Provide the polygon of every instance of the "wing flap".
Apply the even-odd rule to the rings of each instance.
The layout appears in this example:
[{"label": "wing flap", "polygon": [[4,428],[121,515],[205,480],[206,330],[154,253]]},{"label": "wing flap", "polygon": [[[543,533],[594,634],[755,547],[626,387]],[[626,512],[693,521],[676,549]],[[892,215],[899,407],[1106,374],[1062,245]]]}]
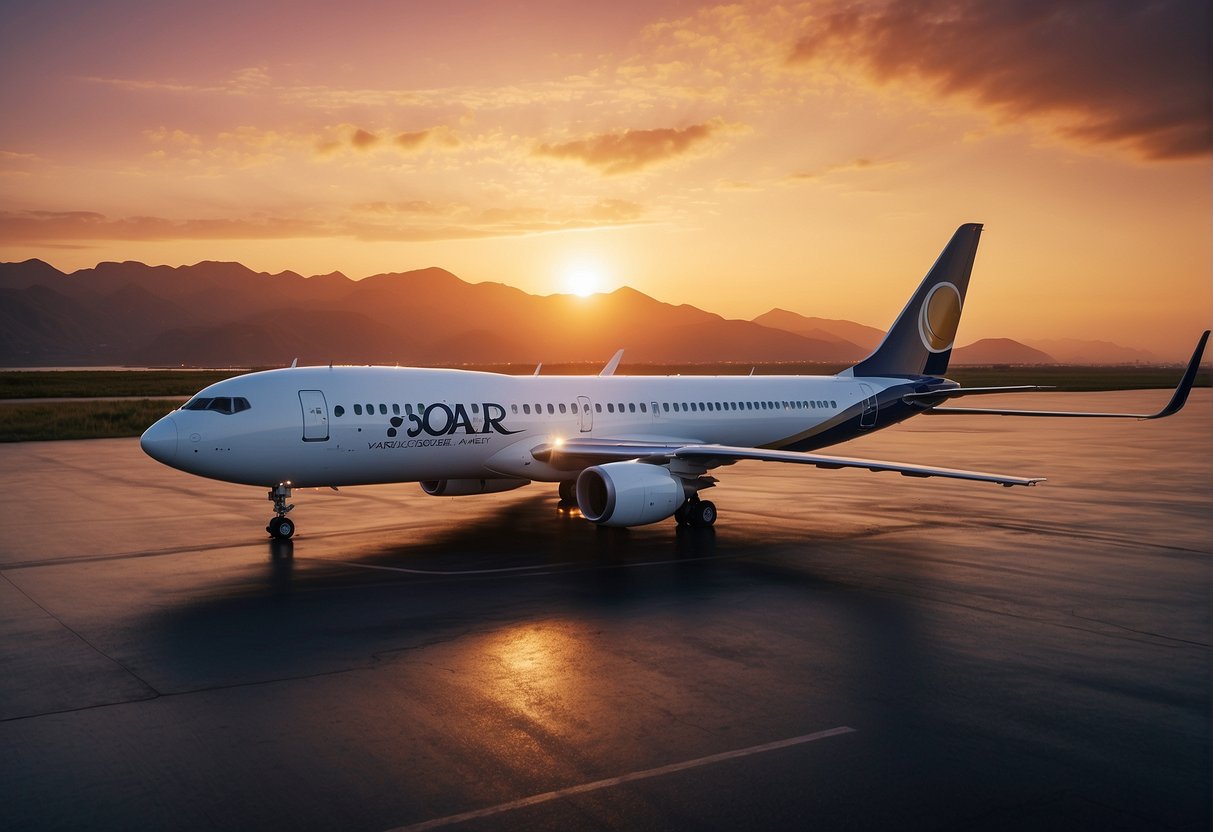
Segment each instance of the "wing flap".
[{"label": "wing flap", "polygon": [[811,465],[823,469],[859,468],[874,472],[892,471],[909,477],[938,477],[990,482],[1006,486],[1033,486],[1045,478],[1026,478],[969,470],[911,464],[888,461],[750,448],[708,445],[682,447],[675,452],[674,458],[720,464],[742,460],[749,460]]},{"label": "wing flap", "polygon": [[705,469],[746,460],[810,465],[823,469],[835,470],[855,468],[876,472],[890,471],[909,477],[935,477],[990,482],[1006,486],[1032,486],[1045,478],[1024,478],[984,472],[877,460],[733,446],[599,439],[571,439],[536,448],[532,453],[538,460],[563,466],[600,464],[614,461],[643,460],[664,464],[677,460],[695,463]]}]

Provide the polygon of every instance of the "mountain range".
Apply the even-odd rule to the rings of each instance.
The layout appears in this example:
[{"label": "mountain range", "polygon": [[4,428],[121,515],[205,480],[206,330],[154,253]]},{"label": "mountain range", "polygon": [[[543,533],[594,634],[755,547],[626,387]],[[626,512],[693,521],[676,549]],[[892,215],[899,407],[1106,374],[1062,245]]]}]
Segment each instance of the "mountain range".
[{"label": "mountain range", "polygon": [[[0,265],[0,366],[97,365],[275,366],[297,357],[301,363],[459,364],[603,361],[623,346],[628,363],[803,362],[844,365],[862,359],[879,343],[884,331],[849,321],[808,317],[776,308],[750,321],[725,318],[689,305],[666,304],[628,287],[587,299],[569,295],[535,296],[501,283],[467,283],[439,267],[353,280],[338,272],[307,277],[289,271],[273,274],[254,272],[238,263],[206,262],[180,267],[108,262],[67,274],[38,259]],[[1006,339],[987,339],[955,349],[954,364],[1157,362],[1153,355],[1103,342],[1060,340],[1031,346]]]}]

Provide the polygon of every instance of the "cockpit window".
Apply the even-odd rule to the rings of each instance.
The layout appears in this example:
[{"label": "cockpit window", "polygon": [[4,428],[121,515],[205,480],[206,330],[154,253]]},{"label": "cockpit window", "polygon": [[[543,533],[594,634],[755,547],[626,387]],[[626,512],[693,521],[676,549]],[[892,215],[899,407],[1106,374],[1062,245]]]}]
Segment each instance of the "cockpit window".
[{"label": "cockpit window", "polygon": [[184,405],[181,409],[198,411],[207,410],[227,414],[231,414],[249,410],[251,406],[247,399],[242,397],[206,397],[196,396]]}]

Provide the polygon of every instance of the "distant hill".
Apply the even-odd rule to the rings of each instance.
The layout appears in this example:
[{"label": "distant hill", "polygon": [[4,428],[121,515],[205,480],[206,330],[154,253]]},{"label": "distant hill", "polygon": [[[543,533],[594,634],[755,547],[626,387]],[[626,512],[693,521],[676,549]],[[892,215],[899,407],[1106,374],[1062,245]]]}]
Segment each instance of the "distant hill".
[{"label": "distant hill", "polygon": [[245,366],[283,364],[297,357],[303,363],[415,363],[604,361],[622,346],[629,362],[805,361],[842,364],[855,360],[855,347],[831,336],[809,337],[748,321],[730,320],[688,305],[668,305],[627,287],[589,300],[567,295],[535,296],[499,283],[470,284],[440,268],[376,275],[356,282],[339,273],[309,277],[290,272],[258,274],[237,263],[205,262],[183,267],[149,266],[135,262],[111,263],[65,275],[40,260],[0,264],[0,364],[7,366],[61,364],[115,364]]},{"label": "distant hill", "polygon": [[955,348],[950,361],[950,365],[1034,364],[1050,364],[1057,363],[1053,357],[1048,354],[1011,339],[1000,338],[980,339],[967,346]]},{"label": "distant hill", "polygon": [[775,308],[753,319],[754,323],[799,334],[803,336],[836,341],[839,345],[852,346],[856,349],[854,361],[858,361],[870,354],[882,340],[885,331],[850,321],[807,316],[777,308]]},{"label": "distant hill", "polygon": [[[808,362],[844,365],[863,359],[881,342],[883,330],[849,321],[806,316],[776,308],[750,321],[729,319],[688,305],[666,304],[628,287],[587,299],[569,295],[534,296],[500,283],[469,284],[441,267],[382,274],[355,281],[339,272],[307,277],[288,271],[272,274],[253,271],[238,263],[206,262],[180,267],[110,262],[66,274],[37,259],[0,265],[0,366],[107,365],[272,366],[297,358],[304,363],[386,363],[391,364],[587,362],[604,361],[619,348],[626,348],[625,363]],[[1157,361],[1153,354],[1104,342],[1064,339],[1029,345],[1007,339],[986,339],[954,351],[954,364],[1125,363]]]},{"label": "distant hill", "polygon": [[1148,364],[1159,363],[1159,357],[1149,351],[1131,348],[1105,341],[1091,341],[1074,339],[1033,340],[1033,346],[1053,356],[1059,364],[1128,364],[1141,363]]}]

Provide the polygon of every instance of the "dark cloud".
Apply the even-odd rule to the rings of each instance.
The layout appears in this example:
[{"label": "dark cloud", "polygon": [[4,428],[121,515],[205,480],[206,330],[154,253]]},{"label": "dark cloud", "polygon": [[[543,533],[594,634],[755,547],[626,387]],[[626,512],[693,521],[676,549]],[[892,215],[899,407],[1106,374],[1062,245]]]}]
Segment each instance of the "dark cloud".
[{"label": "dark cloud", "polygon": [[562,159],[578,160],[607,174],[628,173],[684,155],[710,138],[720,125],[712,123],[693,125],[684,129],[664,128],[645,130],[627,130],[622,132],[597,135],[586,139],[558,144],[543,144],[534,151],[536,155]]},{"label": "dark cloud", "polygon": [[1209,52],[1209,5],[1205,0],[898,0],[877,4],[840,0],[811,17],[791,56],[792,63],[844,61],[864,64],[881,82],[910,75],[927,80],[945,94],[965,94],[1011,118],[1043,117],[1051,120],[1062,134],[1081,142],[1125,144],[1147,159],[1180,159],[1206,156],[1213,152]]}]

